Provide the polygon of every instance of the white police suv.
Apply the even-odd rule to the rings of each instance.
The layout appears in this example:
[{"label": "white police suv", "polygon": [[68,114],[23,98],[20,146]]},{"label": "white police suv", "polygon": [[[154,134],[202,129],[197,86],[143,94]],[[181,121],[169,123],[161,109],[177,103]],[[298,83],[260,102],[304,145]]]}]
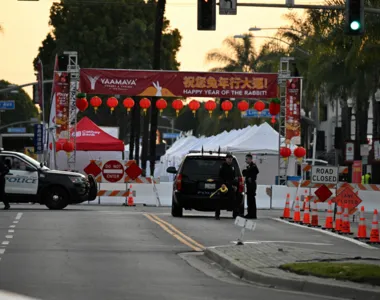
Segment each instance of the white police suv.
[{"label": "white police suv", "polygon": [[76,204],[94,200],[97,195],[97,184],[92,176],[87,177],[79,173],[54,170],[49,169],[41,163],[26,155],[18,152],[4,151],[0,149],[0,158],[3,163],[8,159],[11,167],[10,172],[6,175],[5,190],[5,195],[10,203],[39,203],[46,206],[50,209],[62,209],[71,204]]}]

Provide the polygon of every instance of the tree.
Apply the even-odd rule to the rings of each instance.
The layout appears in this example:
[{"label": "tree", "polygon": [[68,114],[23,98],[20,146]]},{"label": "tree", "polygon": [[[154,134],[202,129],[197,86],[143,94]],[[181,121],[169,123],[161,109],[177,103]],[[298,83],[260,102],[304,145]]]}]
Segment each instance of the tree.
[{"label": "tree", "polygon": [[[1,112],[1,126],[3,126],[15,122],[28,121],[32,118],[38,118],[38,111],[36,107],[27,93],[23,89],[19,89],[17,93],[9,93],[2,96],[2,100],[15,100],[15,111],[7,111]],[[7,88],[11,83],[4,80],[0,80],[0,89]]]}]

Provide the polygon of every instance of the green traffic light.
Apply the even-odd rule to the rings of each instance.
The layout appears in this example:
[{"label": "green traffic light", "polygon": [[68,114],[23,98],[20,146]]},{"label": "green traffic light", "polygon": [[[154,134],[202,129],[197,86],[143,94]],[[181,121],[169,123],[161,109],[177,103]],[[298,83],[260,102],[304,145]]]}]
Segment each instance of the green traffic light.
[{"label": "green traffic light", "polygon": [[356,30],[360,29],[360,23],[357,21],[353,21],[352,23],[351,21],[350,27],[352,30]]}]

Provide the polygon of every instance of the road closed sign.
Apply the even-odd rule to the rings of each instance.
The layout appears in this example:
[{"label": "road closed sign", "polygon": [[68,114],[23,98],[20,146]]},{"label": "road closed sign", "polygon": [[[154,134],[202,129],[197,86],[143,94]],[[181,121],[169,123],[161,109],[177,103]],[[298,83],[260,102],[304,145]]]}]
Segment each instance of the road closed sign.
[{"label": "road closed sign", "polygon": [[330,184],[337,184],[339,179],[338,172],[338,167],[322,166],[312,166],[311,178],[311,182],[313,183]]},{"label": "road closed sign", "polygon": [[104,182],[115,183],[123,182],[124,174],[125,171],[122,162],[115,160],[112,160],[105,162],[102,169],[102,175],[104,179]]}]

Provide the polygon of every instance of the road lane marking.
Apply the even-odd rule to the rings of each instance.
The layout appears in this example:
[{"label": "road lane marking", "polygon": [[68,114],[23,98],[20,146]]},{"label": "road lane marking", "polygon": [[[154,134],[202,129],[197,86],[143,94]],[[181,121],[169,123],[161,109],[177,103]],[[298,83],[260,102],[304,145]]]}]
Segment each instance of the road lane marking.
[{"label": "road lane marking", "polygon": [[14,238],[13,237],[13,235],[6,235],[5,238],[10,239]]},{"label": "road lane marking", "polygon": [[0,255],[3,254],[4,254],[5,250],[6,249],[0,249]]},{"label": "road lane marking", "polygon": [[171,224],[157,216],[153,214],[151,214],[152,217],[156,219],[160,222],[161,222],[167,226],[172,230],[176,232],[176,233],[180,235],[187,240],[196,246],[200,248],[204,248],[206,247],[202,245],[197,242],[188,236],[186,235],[178,229]]},{"label": "road lane marking", "polygon": [[197,247],[186,240],[182,237],[171,230],[165,225],[161,222],[154,218],[149,214],[142,214],[151,221],[157,224],[164,230],[172,236],[178,240],[182,243],[194,250],[194,251],[201,252],[202,250],[201,248]]},{"label": "road lane marking", "polygon": [[9,229],[8,232],[9,233],[14,233],[14,230],[13,229]]},{"label": "road lane marking", "polygon": [[17,225],[11,225],[8,227],[13,228],[17,227],[15,226]]},{"label": "road lane marking", "polygon": [[[325,243],[305,242],[289,241],[288,241],[245,241],[242,243],[247,244],[255,244],[272,243],[283,243],[288,244],[286,243],[293,244],[302,244],[307,245],[324,246],[332,246],[335,244]],[[231,241],[231,243],[235,244],[238,242],[236,241]]]},{"label": "road lane marking", "polygon": [[24,213],[17,213],[16,218],[15,216],[15,220],[20,220],[23,214]]},{"label": "road lane marking", "polygon": [[303,228],[312,230],[329,235],[334,237],[337,238],[345,240],[360,246],[369,249],[373,249],[378,250],[379,248],[374,247],[360,241],[344,236],[338,235],[332,232],[326,230],[322,230],[317,228],[309,227],[295,223],[291,223],[285,220],[283,220],[279,218],[272,218],[273,220],[287,224]]},{"label": "road lane marking", "polygon": [[4,241],[3,240],[2,245],[9,245],[9,241]]},{"label": "road lane marking", "polygon": [[13,221],[14,224],[18,224],[20,222],[18,221]]}]

